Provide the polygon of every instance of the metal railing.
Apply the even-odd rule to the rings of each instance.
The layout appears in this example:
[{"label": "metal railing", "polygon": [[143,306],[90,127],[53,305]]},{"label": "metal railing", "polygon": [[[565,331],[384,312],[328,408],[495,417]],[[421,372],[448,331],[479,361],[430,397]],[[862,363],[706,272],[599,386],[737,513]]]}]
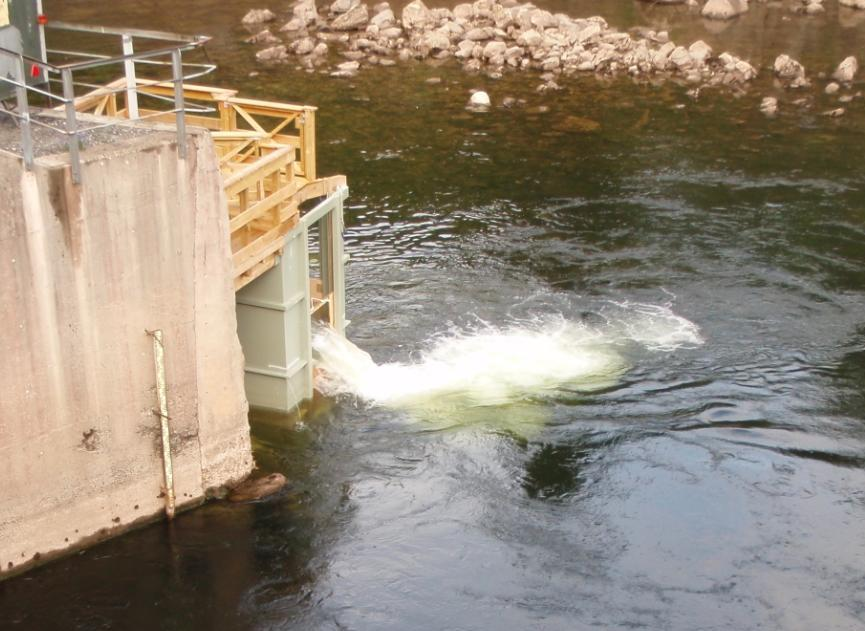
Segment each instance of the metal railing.
[{"label": "metal railing", "polygon": [[[202,48],[211,39],[206,36],[193,36],[138,29],[123,29],[58,22],[46,24],[46,29],[90,35],[116,37],[120,39],[122,54],[113,56],[84,51],[46,48],[46,60],[37,59],[13,50],[0,47],[0,55],[13,59],[16,77],[0,77],[0,82],[13,85],[15,94],[15,110],[0,109],[0,113],[17,119],[21,132],[21,153],[27,169],[32,167],[34,159],[32,126],[37,125],[66,136],[71,165],[72,181],[79,184],[81,179],[80,148],[82,134],[102,128],[124,124],[147,118],[175,114],[178,151],[181,160],[186,158],[186,133],[184,116],[187,111],[208,112],[213,109],[190,109],[185,106],[183,82],[208,74],[217,67],[211,63],[183,63],[182,53]],[[126,99],[125,118],[114,118],[108,122],[81,121],[76,108],[76,88],[103,89],[105,94],[122,93]],[[31,113],[31,96],[59,104],[65,115],[60,128],[36,119]],[[83,74],[113,65],[122,67],[125,81],[106,86],[80,80]],[[140,116],[138,100],[140,94],[172,103],[172,109]],[[166,97],[143,92],[142,88],[154,85],[173,85],[173,95]],[[156,71],[170,69],[170,78],[143,79],[135,74],[143,68]],[[27,83],[28,68],[33,75],[44,73],[48,84],[31,85]],[[135,52],[136,39],[157,43],[156,47]],[[52,57],[64,58],[65,62],[49,62]]]}]

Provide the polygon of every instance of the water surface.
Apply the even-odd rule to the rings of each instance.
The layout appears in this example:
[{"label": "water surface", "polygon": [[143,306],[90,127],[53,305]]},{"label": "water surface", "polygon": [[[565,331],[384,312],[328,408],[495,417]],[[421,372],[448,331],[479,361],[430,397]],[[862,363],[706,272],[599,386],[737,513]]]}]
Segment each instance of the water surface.
[{"label": "water surface", "polygon": [[[507,75],[500,81],[468,76],[446,63],[364,71],[353,81],[338,81],[283,66],[250,78],[252,50],[238,44],[238,19],[253,3],[197,2],[174,14],[175,3],[119,1],[110,16],[84,2],[63,2],[62,13],[76,19],[215,33],[212,56],[223,65],[215,80],[259,96],[319,104],[319,171],[347,173],[352,191],[346,214],[350,337],[378,362],[412,362],[448,331],[485,323],[502,328],[517,320],[552,314],[591,324],[609,303],[662,305],[698,326],[702,342],[664,352],[632,347],[617,382],[601,390],[482,406],[453,406],[445,427],[411,411],[348,398],[321,400],[300,424],[262,413],[253,414],[256,458],[263,471],[283,471],[292,481],[287,493],[266,502],[244,505],[212,504],[0,584],[0,626],[16,629],[625,629],[864,629],[865,623],[865,201],[861,163],[865,103],[855,100],[841,120],[819,116],[836,102],[815,89],[797,106],[764,75],[743,96],[705,90],[695,102],[682,86],[574,78],[557,94],[537,95],[535,75]],[[585,2],[540,4],[581,14],[602,13],[616,26],[667,25],[676,40],[708,39],[764,67],[783,46],[797,48],[816,76],[865,42],[857,15],[830,7],[828,16],[808,20],[762,4],[718,35],[682,8]],[[526,106],[474,114],[463,109],[470,87],[486,87],[497,103],[506,95],[527,99]],[[767,120],[756,108],[766,94],[782,94],[781,115]]]}]

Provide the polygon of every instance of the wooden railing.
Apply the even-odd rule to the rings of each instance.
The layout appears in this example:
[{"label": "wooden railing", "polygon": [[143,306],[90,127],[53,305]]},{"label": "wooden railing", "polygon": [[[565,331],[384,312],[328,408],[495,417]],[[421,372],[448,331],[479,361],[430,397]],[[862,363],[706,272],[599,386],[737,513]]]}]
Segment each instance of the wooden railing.
[{"label": "wooden railing", "polygon": [[[198,85],[184,84],[185,122],[210,130],[219,159],[229,209],[235,289],[239,289],[274,265],[288,231],[297,224],[303,201],[329,195],[345,184],[344,175],[318,179],[316,165],[315,107],[239,98],[235,90]],[[98,115],[126,118],[126,80],[120,79],[79,97],[75,101],[75,110]],[[137,79],[139,117],[173,123],[175,114],[160,112],[157,105],[174,95],[174,84]]]}]

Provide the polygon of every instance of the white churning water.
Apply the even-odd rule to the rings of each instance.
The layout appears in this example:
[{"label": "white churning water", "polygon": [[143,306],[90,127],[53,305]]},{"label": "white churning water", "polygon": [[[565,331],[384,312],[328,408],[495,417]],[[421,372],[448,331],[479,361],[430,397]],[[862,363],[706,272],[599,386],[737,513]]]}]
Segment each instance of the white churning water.
[{"label": "white churning water", "polygon": [[499,405],[540,397],[555,397],[557,393],[590,392],[612,386],[629,366],[622,352],[630,345],[636,344],[650,350],[670,352],[683,346],[694,346],[702,343],[698,327],[665,306],[625,303],[611,303],[601,310],[598,324],[570,320],[560,315],[517,321],[501,327],[485,325],[462,330],[453,330],[434,338],[414,362],[376,364],[369,354],[328,328],[322,327],[315,334],[313,343],[318,373],[317,387],[326,395],[352,395],[373,404],[391,407],[422,407],[431,403],[450,400],[473,406]]}]

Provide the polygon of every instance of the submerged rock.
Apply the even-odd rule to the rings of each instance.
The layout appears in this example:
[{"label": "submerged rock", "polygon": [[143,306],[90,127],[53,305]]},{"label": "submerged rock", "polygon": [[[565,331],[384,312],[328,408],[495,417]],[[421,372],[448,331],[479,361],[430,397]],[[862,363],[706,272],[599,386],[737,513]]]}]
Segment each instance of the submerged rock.
[{"label": "submerged rock", "polygon": [[769,116],[773,116],[777,113],[778,107],[778,102],[777,98],[773,97],[765,97],[761,102],[760,107],[760,111]]},{"label": "submerged rock", "polygon": [[258,500],[273,494],[284,488],[287,483],[285,476],[279,473],[273,473],[265,477],[252,480],[246,480],[231,490],[227,497],[230,502],[244,502]]},{"label": "submerged rock", "polygon": [[774,72],[777,77],[788,82],[788,87],[794,88],[807,86],[809,83],[805,76],[805,70],[801,63],[800,63],[786,54],[782,54],[777,57],[774,62],[773,67]]}]

